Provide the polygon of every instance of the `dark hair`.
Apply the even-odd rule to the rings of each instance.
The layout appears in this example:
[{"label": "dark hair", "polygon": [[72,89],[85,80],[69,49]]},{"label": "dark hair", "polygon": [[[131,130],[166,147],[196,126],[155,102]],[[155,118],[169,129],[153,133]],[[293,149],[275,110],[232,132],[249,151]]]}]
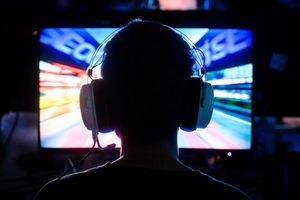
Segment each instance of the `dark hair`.
[{"label": "dark hair", "polygon": [[118,130],[132,139],[141,142],[146,142],[156,141],[165,137],[162,135],[157,136],[152,132],[161,128],[165,132],[176,131],[179,117],[179,112],[187,83],[187,81],[191,76],[194,61],[190,54],[190,46],[178,33],[171,28],[158,22],[138,20],[133,20],[118,32],[108,43],[105,48],[106,55],[102,67],[102,76],[108,83],[111,88],[111,99],[113,110],[113,119]]}]

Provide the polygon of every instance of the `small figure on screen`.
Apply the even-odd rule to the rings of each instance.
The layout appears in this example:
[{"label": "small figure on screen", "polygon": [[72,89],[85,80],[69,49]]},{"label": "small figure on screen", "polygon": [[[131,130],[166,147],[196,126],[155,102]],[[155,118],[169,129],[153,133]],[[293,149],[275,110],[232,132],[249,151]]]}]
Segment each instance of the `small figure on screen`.
[{"label": "small figure on screen", "polygon": [[[200,50],[195,48],[186,36],[170,26],[157,22],[138,19],[134,19],[110,36],[103,49],[103,61],[96,64],[101,66],[101,79],[94,80],[83,89],[81,99],[83,120],[88,129],[104,132],[114,130],[121,140],[120,157],[113,161],[79,172],[71,173],[50,181],[41,188],[35,197],[36,200],[53,199],[94,199],[119,197],[124,198],[149,198],[170,197],[175,194],[187,199],[196,197],[202,199],[251,199],[248,195],[238,187],[216,178],[199,169],[195,169],[180,161],[177,137],[179,127],[188,132],[200,127],[205,128],[211,119],[213,103],[213,90],[211,85],[203,80],[205,73],[203,66],[204,58]],[[93,108],[92,113],[89,118],[88,110]],[[89,97],[93,97],[92,102],[88,102]],[[94,122],[88,121],[95,118]],[[199,70],[196,74],[194,70]]]}]

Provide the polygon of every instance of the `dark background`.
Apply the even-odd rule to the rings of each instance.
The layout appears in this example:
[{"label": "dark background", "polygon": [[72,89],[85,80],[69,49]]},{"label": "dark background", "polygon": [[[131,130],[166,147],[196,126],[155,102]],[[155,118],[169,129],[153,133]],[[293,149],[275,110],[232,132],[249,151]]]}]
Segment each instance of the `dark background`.
[{"label": "dark background", "polygon": [[[213,25],[217,27],[228,26],[240,26],[251,27],[254,31],[254,96],[253,109],[254,126],[253,149],[249,152],[233,152],[233,156],[228,156],[226,152],[181,152],[181,159],[191,165],[200,168],[240,186],[255,199],[297,199],[297,195],[300,164],[299,154],[300,150],[300,136],[299,127],[289,128],[281,125],[281,118],[287,116],[300,117],[300,96],[299,58],[300,34],[299,28],[300,16],[300,2],[296,0],[267,0],[263,1],[253,0],[224,0],[214,1],[204,0],[198,1],[198,7],[191,11],[160,11],[158,1],[132,1],[61,0],[45,1],[31,0],[27,1],[14,0],[1,2],[1,33],[0,38],[1,46],[1,104],[0,108],[1,120],[1,129],[0,198],[5,199],[3,195],[7,194],[13,199],[29,199],[45,181],[57,176],[64,169],[80,159],[83,154],[43,154],[39,152],[37,145],[38,76],[38,60],[39,52],[37,31],[40,26],[63,25],[73,25],[77,26],[89,24],[95,26],[99,24],[112,23],[121,25],[133,18],[142,16],[149,19],[157,19],[170,25],[179,24],[189,19],[193,19],[190,23]],[[83,169],[116,158],[119,152],[104,152],[97,154],[92,154],[77,170]],[[273,59],[275,54],[288,58],[286,62],[281,65],[282,59]]]}]

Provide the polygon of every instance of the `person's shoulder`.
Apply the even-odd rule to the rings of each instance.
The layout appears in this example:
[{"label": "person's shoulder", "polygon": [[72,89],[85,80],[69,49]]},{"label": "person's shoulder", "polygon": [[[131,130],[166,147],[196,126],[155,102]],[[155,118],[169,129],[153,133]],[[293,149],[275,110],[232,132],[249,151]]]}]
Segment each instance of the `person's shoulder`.
[{"label": "person's shoulder", "polygon": [[200,178],[202,183],[201,186],[203,190],[203,192],[212,197],[211,199],[215,199],[213,197],[217,196],[218,197],[225,197],[232,200],[251,200],[250,196],[238,187],[223,180],[214,177],[203,172],[199,170],[195,170],[195,172]]},{"label": "person's shoulder", "polygon": [[93,167],[83,171],[67,174],[63,176],[53,179],[45,183],[40,189],[37,193],[34,198],[36,200],[43,200],[57,198],[61,198],[74,195],[74,196],[78,197],[82,194],[89,194],[90,190],[97,185],[101,186],[101,181],[95,184],[101,176],[100,180],[105,180],[107,183],[105,176],[108,177],[110,175],[103,171],[106,171],[111,169],[105,166],[108,164],[106,164],[95,167]]}]

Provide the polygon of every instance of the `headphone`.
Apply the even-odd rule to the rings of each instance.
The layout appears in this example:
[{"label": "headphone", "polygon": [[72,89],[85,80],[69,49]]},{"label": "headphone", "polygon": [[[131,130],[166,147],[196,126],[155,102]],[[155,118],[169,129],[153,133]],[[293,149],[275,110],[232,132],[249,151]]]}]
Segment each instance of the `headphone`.
[{"label": "headphone", "polygon": [[[88,130],[92,130],[94,138],[97,136],[98,132],[105,133],[113,131],[115,127],[114,126],[111,114],[111,107],[109,99],[109,90],[106,81],[98,77],[93,73],[93,69],[101,65],[105,57],[105,52],[104,50],[106,45],[116,33],[117,33],[124,28],[119,28],[106,37],[96,50],[91,59],[91,61],[87,69],[87,73],[92,82],[82,85],[80,92],[80,106],[81,116],[84,124]],[[180,34],[185,41],[190,45],[193,57],[197,66],[192,66],[198,72],[191,77],[189,81],[189,86],[185,96],[183,105],[181,109],[179,128],[185,131],[193,131],[197,128],[206,128],[211,119],[213,111],[214,95],[213,88],[211,84],[202,80],[206,72],[204,66],[204,56],[201,50],[197,48],[189,38],[182,32],[167,25],[161,24]],[[100,71],[98,75],[100,75]]]}]

